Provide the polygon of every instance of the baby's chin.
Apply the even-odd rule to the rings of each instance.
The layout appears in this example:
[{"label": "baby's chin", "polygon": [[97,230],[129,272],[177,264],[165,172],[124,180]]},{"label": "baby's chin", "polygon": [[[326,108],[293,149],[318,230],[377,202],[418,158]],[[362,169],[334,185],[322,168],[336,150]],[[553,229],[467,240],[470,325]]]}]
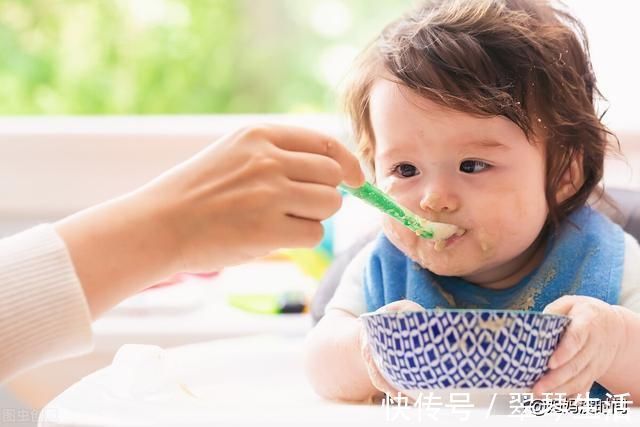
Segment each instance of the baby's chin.
[{"label": "baby's chin", "polygon": [[457,256],[431,250],[428,254],[423,253],[415,254],[406,254],[421,267],[430,271],[435,274],[442,276],[463,276],[469,274],[475,270],[475,269],[464,262]]},{"label": "baby's chin", "polygon": [[412,258],[418,265],[423,268],[428,270],[433,273],[440,276],[454,276],[459,277],[468,275],[472,273],[475,269],[463,266],[448,262],[439,262],[439,260],[432,259],[427,262],[421,262],[417,260]]}]

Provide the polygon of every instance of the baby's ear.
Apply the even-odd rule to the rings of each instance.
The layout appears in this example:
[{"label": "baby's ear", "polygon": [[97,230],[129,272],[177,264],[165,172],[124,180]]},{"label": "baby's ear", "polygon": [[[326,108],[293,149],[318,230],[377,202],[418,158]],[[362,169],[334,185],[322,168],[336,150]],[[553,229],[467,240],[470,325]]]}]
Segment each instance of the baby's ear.
[{"label": "baby's ear", "polygon": [[561,204],[575,194],[581,188],[584,183],[583,166],[583,156],[582,152],[578,152],[573,157],[569,165],[563,174],[559,182],[558,188],[556,192],[556,200],[557,204]]}]

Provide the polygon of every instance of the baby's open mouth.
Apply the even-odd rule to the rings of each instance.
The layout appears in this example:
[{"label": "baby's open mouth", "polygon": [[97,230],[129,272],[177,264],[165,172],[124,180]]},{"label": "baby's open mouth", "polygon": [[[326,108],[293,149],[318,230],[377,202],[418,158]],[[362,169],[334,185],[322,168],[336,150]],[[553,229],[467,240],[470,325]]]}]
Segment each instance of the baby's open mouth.
[{"label": "baby's open mouth", "polygon": [[445,234],[445,232],[439,233],[441,234],[436,233],[435,236],[437,236],[434,240],[434,251],[441,251],[450,244],[457,240],[465,234],[466,230],[453,225],[441,223],[433,223],[436,224],[440,224],[455,228],[453,229],[449,228]]},{"label": "baby's open mouth", "polygon": [[[434,248],[436,251],[440,251],[453,242],[465,234],[467,230],[452,224],[440,222],[434,222],[418,217],[417,218],[420,223],[420,227],[430,233],[429,237],[434,243]],[[424,237],[421,230],[415,232],[419,236]]]}]

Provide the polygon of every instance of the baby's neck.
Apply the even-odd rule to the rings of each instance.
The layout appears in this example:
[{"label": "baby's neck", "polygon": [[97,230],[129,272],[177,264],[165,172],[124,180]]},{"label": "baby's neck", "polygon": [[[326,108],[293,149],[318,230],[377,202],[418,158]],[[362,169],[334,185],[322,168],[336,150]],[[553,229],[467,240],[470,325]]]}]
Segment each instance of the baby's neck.
[{"label": "baby's neck", "polygon": [[546,243],[546,239],[542,237],[542,233],[531,246],[520,255],[509,262],[495,269],[489,271],[467,276],[463,276],[462,278],[481,287],[489,289],[498,290],[507,289],[517,284],[527,275],[540,265],[544,259]]}]

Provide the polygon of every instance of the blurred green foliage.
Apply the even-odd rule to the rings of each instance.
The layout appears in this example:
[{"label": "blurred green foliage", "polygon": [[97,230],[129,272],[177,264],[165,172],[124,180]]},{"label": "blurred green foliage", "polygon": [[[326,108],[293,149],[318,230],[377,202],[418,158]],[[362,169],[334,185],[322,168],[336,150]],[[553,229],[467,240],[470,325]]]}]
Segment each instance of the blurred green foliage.
[{"label": "blurred green foliage", "polygon": [[337,107],[335,89],[355,54],[391,20],[412,4],[407,0],[14,0],[0,0],[0,114],[179,114],[301,112],[335,111]]}]

